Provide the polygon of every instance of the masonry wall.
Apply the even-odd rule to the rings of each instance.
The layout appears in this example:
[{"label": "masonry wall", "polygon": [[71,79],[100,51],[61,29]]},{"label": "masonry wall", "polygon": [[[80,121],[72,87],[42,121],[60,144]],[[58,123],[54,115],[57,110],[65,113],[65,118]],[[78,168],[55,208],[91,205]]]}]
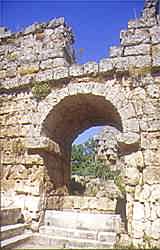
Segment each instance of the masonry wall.
[{"label": "masonry wall", "polygon": [[[119,143],[123,146],[125,164],[124,177],[126,186],[128,233],[134,244],[156,245],[160,246],[160,124],[160,16],[154,1],[147,1],[146,5],[140,19],[129,21],[127,30],[121,32],[121,42],[120,47],[112,47],[110,51],[110,57],[103,59],[98,63],[90,62],[80,65],[74,63],[74,54],[72,46],[73,36],[70,28],[65,24],[63,19],[56,19],[46,24],[34,25],[25,29],[22,33],[12,34],[1,28],[0,55],[1,60],[0,65],[0,119],[1,127],[0,131],[1,151],[1,189],[3,206],[22,206],[25,220],[37,226],[41,221],[48,196],[55,188],[53,179],[57,178],[61,183],[59,192],[67,194],[65,183],[61,180],[61,175],[65,176],[64,167],[59,172],[59,167],[66,163],[61,145],[42,133],[46,117],[61,101],[69,96],[80,95],[101,96],[113,105],[120,116],[122,127]],[[49,172],[44,159],[48,155],[57,167],[54,171]],[[128,154],[127,147],[133,148]],[[74,115],[69,114],[69,119]]]}]

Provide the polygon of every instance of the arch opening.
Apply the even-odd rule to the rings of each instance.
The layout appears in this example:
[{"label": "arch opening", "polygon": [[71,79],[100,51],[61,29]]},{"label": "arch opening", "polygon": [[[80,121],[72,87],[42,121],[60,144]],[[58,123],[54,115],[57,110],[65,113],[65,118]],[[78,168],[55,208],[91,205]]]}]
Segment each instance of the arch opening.
[{"label": "arch opening", "polygon": [[64,146],[72,143],[78,135],[87,129],[93,126],[100,126],[109,125],[115,127],[120,130],[122,130],[122,125],[120,116],[115,107],[108,101],[103,96],[99,96],[90,94],[79,94],[75,95],[66,97],[58,104],[53,109],[48,115],[43,123],[42,130],[42,134],[43,134],[58,143]]},{"label": "arch opening", "polygon": [[104,96],[95,95],[91,94],[78,94],[66,97],[61,101],[52,109],[43,122],[41,132],[42,136],[48,137],[52,141],[56,143],[59,147],[61,154],[57,154],[54,152],[44,152],[43,157],[47,168],[48,174],[50,181],[50,189],[47,191],[52,193],[53,190],[61,187],[62,186],[68,186],[71,176],[71,156],[72,144],[79,134],[83,132],[87,129],[94,126],[106,126],[108,125],[116,128],[122,132],[122,125],[121,118],[118,112],[111,102],[107,101]]}]

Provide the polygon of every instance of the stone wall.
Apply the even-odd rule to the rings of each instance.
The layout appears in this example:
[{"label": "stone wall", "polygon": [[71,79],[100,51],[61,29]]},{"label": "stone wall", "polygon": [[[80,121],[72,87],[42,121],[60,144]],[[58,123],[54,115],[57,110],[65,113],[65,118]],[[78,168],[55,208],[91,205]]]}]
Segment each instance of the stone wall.
[{"label": "stone wall", "polygon": [[67,194],[67,186],[70,176],[70,157],[71,145],[76,136],[87,128],[96,125],[111,125],[120,130],[119,142],[123,151],[128,153],[124,156],[125,166],[124,174],[126,186],[128,233],[134,244],[150,244],[160,246],[160,158],[160,102],[160,21],[158,5],[158,1],[146,1],[145,7],[140,18],[128,22],[128,29],[120,33],[120,46],[111,48],[109,58],[102,59],[99,63],[89,62],[83,65],[74,64],[73,34],[62,18],[51,21],[46,24],[35,24],[18,33],[13,34],[1,27],[0,50],[0,119],[1,127],[0,131],[1,151],[1,180],[2,204],[5,207],[21,206],[26,220],[30,223],[39,223],[42,219],[47,199],[53,191],[58,188],[60,193]]}]

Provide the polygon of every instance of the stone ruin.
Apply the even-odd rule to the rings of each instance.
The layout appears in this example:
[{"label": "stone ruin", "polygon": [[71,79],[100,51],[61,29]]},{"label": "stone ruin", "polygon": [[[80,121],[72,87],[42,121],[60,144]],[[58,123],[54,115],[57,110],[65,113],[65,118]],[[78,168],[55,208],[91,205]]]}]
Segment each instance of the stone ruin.
[{"label": "stone ruin", "polygon": [[[19,233],[23,231],[25,225],[35,231],[40,230],[43,235],[45,229],[40,227],[45,218],[46,228],[50,217],[53,225],[62,210],[54,214],[50,214],[55,205],[59,204],[56,209],[61,210],[65,200],[68,195],[68,185],[71,174],[70,165],[71,149],[72,143],[78,134],[90,127],[98,125],[115,127],[119,131],[117,141],[120,154],[117,160],[122,163],[125,181],[126,199],[126,216],[127,230],[123,233],[117,226],[111,229],[108,234],[104,232],[97,236],[92,232],[93,240],[82,240],[80,232],[76,230],[81,240],[73,240],[74,244],[68,245],[70,241],[47,238],[45,241],[59,244],[63,242],[60,246],[95,247],[106,247],[105,242],[113,231],[114,243],[118,241],[115,235],[125,235],[127,242],[131,242],[135,246],[149,247],[154,246],[160,247],[160,101],[160,29],[159,0],[146,0],[140,18],[128,22],[128,29],[120,32],[120,47],[110,47],[110,57],[102,59],[99,63],[91,62],[82,65],[76,64],[73,46],[74,36],[70,27],[65,23],[64,18],[55,19],[45,23],[31,25],[21,32],[13,33],[5,28],[0,28],[0,121],[1,125],[0,134],[1,160],[1,215],[4,220],[2,225],[10,224],[15,234],[15,224],[21,221],[21,230],[17,229]],[[99,225],[94,224],[93,213],[88,213],[89,218],[93,221],[93,225],[89,225],[89,220],[85,223],[80,212],[74,220],[72,226],[81,221],[82,229],[97,227],[100,231]],[[77,198],[66,200],[69,204],[63,209],[73,208],[81,208],[81,201],[76,205]],[[6,242],[6,231],[3,227],[2,248],[14,242],[12,241]],[[98,214],[104,231],[108,230],[103,223],[105,214]],[[114,225],[116,217],[119,222],[115,214],[109,216]],[[97,211],[100,205],[95,205]],[[108,205],[104,202],[103,208]],[[71,216],[70,212],[65,216]],[[85,204],[89,204],[88,199]],[[108,221],[107,216],[104,221]]]}]

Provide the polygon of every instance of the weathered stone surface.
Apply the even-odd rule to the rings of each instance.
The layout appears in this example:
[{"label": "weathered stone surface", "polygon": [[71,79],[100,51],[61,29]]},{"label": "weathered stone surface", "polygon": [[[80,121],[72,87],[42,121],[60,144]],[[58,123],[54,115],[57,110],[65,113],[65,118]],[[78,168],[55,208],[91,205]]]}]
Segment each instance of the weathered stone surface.
[{"label": "weathered stone surface", "polygon": [[152,42],[154,44],[160,43],[160,27],[159,26],[155,26],[151,28],[150,31]]},{"label": "weathered stone surface", "polygon": [[112,61],[111,59],[102,59],[99,64],[99,71],[102,73],[106,73],[113,70],[113,66]]},{"label": "weathered stone surface", "polygon": [[1,209],[0,215],[1,219],[1,225],[6,225],[15,224],[19,221],[18,220],[21,216],[21,209],[19,208],[3,208],[5,209]]},{"label": "weathered stone surface", "polygon": [[119,47],[114,46],[110,47],[110,49],[109,54],[111,58],[115,57],[119,57],[122,56],[123,52],[123,47]]},{"label": "weathered stone surface", "polygon": [[[151,189],[151,195],[149,199],[151,202],[159,201],[158,202],[160,201],[160,184],[155,184],[153,185],[152,185],[150,189]],[[157,208],[154,209],[157,210]]]},{"label": "weathered stone surface", "polygon": [[[55,19],[45,24],[33,24],[20,33],[12,34],[4,28],[0,28],[0,86],[1,90],[0,117],[1,168],[2,207],[20,206],[27,223],[32,224],[32,230],[37,230],[46,206],[46,198],[48,198],[47,205],[49,209],[76,209],[82,212],[88,210],[95,213],[115,212],[115,208],[119,199],[124,199],[119,189],[124,189],[126,194],[126,212],[128,223],[128,232],[134,244],[149,244],[146,235],[151,237],[150,243],[156,245],[160,242],[159,230],[160,206],[160,174],[159,170],[160,158],[159,140],[160,136],[160,107],[159,103],[160,93],[159,61],[160,25],[159,13],[155,8],[155,0],[146,0],[145,8],[140,18],[128,23],[128,30],[121,32],[121,44],[117,47],[112,47],[110,51],[110,58],[101,59],[99,63],[89,62],[82,65],[75,64],[74,50],[72,46],[74,39],[71,28],[64,22],[64,18]],[[99,156],[112,171],[120,172],[118,189],[112,181],[105,184],[101,181],[93,185],[94,180],[88,182],[87,187],[88,197],[69,197],[67,188],[70,178],[70,156],[71,144],[78,135],[87,128],[97,125],[103,126],[107,124],[116,127],[119,131],[100,139]],[[40,96],[43,86],[49,86],[49,91],[42,98],[38,98],[32,88],[37,88],[37,92]],[[95,186],[97,190],[90,190]],[[88,195],[92,193],[92,198]]]},{"label": "weathered stone surface", "polygon": [[135,186],[139,183],[139,179],[140,175],[139,177],[139,172],[137,168],[130,166],[132,167],[127,167],[125,173],[125,182],[128,184]]},{"label": "weathered stone surface", "polygon": [[140,140],[140,138],[139,134],[130,132],[126,133],[121,133],[117,135],[117,140],[120,145],[125,145],[123,146],[127,145],[125,146],[130,146],[130,145],[134,147],[134,146],[139,144]]},{"label": "weathered stone surface", "polygon": [[150,236],[154,239],[159,239],[160,235],[160,219],[155,220],[153,223],[152,221],[151,234]]},{"label": "weathered stone surface", "polygon": [[141,222],[137,221],[133,221],[132,226],[133,233],[132,237],[138,239],[139,239],[143,238],[144,234],[144,224],[140,221]]},{"label": "weathered stone surface", "polygon": [[133,30],[121,31],[120,39],[121,37],[121,45],[126,45],[124,46],[132,45],[136,45],[143,42],[144,43],[149,43],[150,41],[150,37],[148,31],[145,29],[137,29],[135,30],[131,29]]},{"label": "weathered stone surface", "polygon": [[143,177],[144,183],[153,184],[160,183],[160,171],[159,167],[154,167],[156,168],[152,167],[147,167],[149,168],[144,169],[143,173]]},{"label": "weathered stone surface", "polygon": [[117,72],[121,72],[126,71],[128,70],[129,62],[129,58],[127,57],[118,57],[114,58],[111,58],[112,60],[113,69],[117,71]]},{"label": "weathered stone surface", "polygon": [[154,151],[153,149],[151,150],[148,149],[144,151],[144,159],[145,165],[159,166],[160,160],[160,149],[158,148],[157,147]]},{"label": "weathered stone surface", "polygon": [[124,56],[137,55],[148,55],[150,54],[150,50],[151,48],[149,44],[143,44],[141,45],[133,46],[125,47],[124,52]]},{"label": "weathered stone surface", "polygon": [[75,65],[77,64],[73,65],[69,68],[69,75],[72,76],[82,76],[84,74],[84,70],[82,65]]},{"label": "weathered stone surface", "polygon": [[155,97],[155,99],[160,97],[160,85],[158,84],[151,84],[153,85],[148,85],[146,88],[147,94],[149,97],[154,99]]},{"label": "weathered stone surface", "polygon": [[[141,221],[141,224],[144,218],[144,205],[138,202],[134,202],[133,207],[133,220],[137,221]],[[141,238],[140,236],[139,238]]]},{"label": "weathered stone surface", "polygon": [[145,202],[145,201],[149,200],[149,198],[151,194],[151,190],[149,185],[144,184],[143,187],[139,185],[137,187],[136,185],[135,194],[135,199],[141,202]]},{"label": "weathered stone surface", "polygon": [[44,70],[46,71],[41,71],[36,74],[36,81],[39,82],[44,82],[50,80],[54,79],[53,78],[53,74],[52,70]]},{"label": "weathered stone surface", "polygon": [[66,211],[62,213],[61,211],[49,210],[48,209],[45,215],[45,225],[60,226],[64,228],[76,228],[77,224],[79,229],[84,229],[95,230],[102,229],[107,231],[114,232],[114,231],[119,232],[120,228],[120,224],[119,223],[121,220],[119,215],[105,214],[100,214],[82,213],[77,213],[70,211]]},{"label": "weathered stone surface", "polygon": [[153,60],[152,65],[156,67],[159,67],[160,65],[160,44],[156,44],[158,45],[154,45],[152,48],[152,54]]},{"label": "weathered stone surface", "polygon": [[136,170],[136,168],[143,169],[144,167],[144,162],[143,155],[141,151],[139,151],[134,153],[133,153],[129,155],[125,156],[125,162],[127,166],[131,168],[135,168]]},{"label": "weathered stone surface", "polygon": [[[143,30],[144,28],[146,31],[146,28],[151,28],[157,25],[156,18],[154,17],[150,18],[140,18],[136,20],[130,20],[128,23],[128,27],[130,31],[131,28],[132,32],[135,27],[136,29],[139,28]],[[143,41],[147,42],[146,39]]]},{"label": "weathered stone surface", "polygon": [[55,68],[54,73],[54,80],[65,79],[63,78],[68,78],[69,74],[69,70],[68,67],[60,67],[62,68],[58,68],[57,71]]}]

